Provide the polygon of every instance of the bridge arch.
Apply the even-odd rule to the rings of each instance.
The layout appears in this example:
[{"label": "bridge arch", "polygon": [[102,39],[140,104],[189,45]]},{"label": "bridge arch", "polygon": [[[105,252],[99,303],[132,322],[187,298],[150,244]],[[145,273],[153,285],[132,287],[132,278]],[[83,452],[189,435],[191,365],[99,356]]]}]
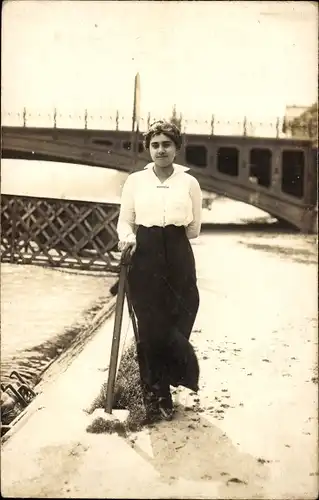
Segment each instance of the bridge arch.
[{"label": "bridge arch", "polygon": [[[315,225],[316,189],[317,184],[315,154],[310,141],[302,140],[228,136],[214,136],[187,134],[179,157],[177,161],[188,165],[204,190],[216,193],[254,206],[279,219],[283,219],[303,231],[312,231]],[[131,148],[134,138],[130,132],[117,131],[55,129],[45,129],[22,127],[3,127],[3,140],[2,157],[53,161],[100,167],[126,172],[142,169],[149,160],[148,153],[141,151],[142,136],[138,138],[139,150],[134,156]]]}]

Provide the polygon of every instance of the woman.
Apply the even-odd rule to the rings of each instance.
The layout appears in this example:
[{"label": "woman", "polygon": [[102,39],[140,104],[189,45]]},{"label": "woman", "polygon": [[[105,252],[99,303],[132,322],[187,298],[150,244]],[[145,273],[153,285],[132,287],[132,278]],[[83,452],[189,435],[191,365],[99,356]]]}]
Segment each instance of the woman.
[{"label": "woman", "polygon": [[119,219],[117,228],[120,250],[125,251],[129,248],[132,256],[128,280],[132,303],[137,319],[141,347],[147,368],[140,369],[148,410],[168,420],[172,418],[173,408],[170,385],[183,385],[197,391],[199,373],[197,359],[191,346],[188,342],[199,306],[199,297],[196,280],[195,262],[189,239],[196,238],[200,232],[201,223],[202,195],[198,181],[186,171],[190,169],[174,163],[176,155],[181,146],[182,140],[180,130],[174,125],[164,121],[158,121],[153,124],[145,135],[144,144],[153,161],[147,165],[143,171],[135,172],[128,177],[123,187]]}]

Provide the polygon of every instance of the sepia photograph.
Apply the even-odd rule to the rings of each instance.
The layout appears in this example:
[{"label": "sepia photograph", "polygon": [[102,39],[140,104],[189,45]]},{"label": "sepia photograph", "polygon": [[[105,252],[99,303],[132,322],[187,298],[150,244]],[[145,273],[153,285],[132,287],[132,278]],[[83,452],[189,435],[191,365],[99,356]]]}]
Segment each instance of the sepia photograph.
[{"label": "sepia photograph", "polygon": [[2,498],[312,500],[319,496],[318,391],[318,4],[311,1],[6,0],[2,4],[1,55],[1,427],[1,492]]}]

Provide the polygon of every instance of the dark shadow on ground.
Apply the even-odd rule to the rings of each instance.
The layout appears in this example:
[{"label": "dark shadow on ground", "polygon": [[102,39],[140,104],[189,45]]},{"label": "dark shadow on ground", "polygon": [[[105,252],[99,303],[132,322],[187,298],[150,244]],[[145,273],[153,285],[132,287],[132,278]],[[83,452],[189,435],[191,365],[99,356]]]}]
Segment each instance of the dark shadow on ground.
[{"label": "dark shadow on ground", "polygon": [[174,420],[170,422],[162,422],[148,426],[148,430],[152,451],[151,455],[139,446],[138,434],[131,444],[134,450],[149,463],[153,466],[160,475],[162,481],[172,485],[181,478],[191,481],[220,483],[218,492],[218,496],[222,498],[235,498],[238,494],[243,498],[257,498],[263,496],[263,486],[269,475],[269,470],[264,459],[241,452],[220,428],[213,424],[210,420],[195,412],[186,412],[183,406],[177,406]]}]

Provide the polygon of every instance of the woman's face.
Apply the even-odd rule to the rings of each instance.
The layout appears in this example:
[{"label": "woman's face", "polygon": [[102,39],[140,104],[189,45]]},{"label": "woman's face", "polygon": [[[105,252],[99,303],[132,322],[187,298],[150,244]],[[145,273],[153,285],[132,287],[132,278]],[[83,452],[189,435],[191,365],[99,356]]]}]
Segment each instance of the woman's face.
[{"label": "woman's face", "polygon": [[175,158],[177,150],[175,144],[169,137],[162,133],[152,137],[149,148],[151,157],[154,162],[156,166],[163,168],[171,166]]}]

